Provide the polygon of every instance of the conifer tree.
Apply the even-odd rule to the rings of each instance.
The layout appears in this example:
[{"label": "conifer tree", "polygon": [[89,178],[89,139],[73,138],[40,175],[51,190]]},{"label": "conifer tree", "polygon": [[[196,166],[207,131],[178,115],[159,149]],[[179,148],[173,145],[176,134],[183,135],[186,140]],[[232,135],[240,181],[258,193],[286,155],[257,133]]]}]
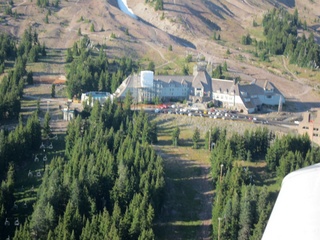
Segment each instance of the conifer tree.
[{"label": "conifer tree", "polygon": [[90,32],[95,32],[94,24],[92,23],[90,27]]},{"label": "conifer tree", "polygon": [[193,147],[194,149],[198,149],[199,145],[198,145],[200,138],[200,131],[198,127],[196,127],[194,131],[192,139],[193,143]]},{"label": "conifer tree", "polygon": [[178,127],[177,127],[173,130],[172,135],[172,142],[173,146],[178,146],[180,132],[180,128]]},{"label": "conifer tree", "polygon": [[56,94],[55,88],[55,84],[52,84],[51,89],[51,97],[54,98]]},{"label": "conifer tree", "polygon": [[49,136],[49,135],[51,131],[50,126],[50,122],[51,118],[49,112],[47,111],[45,115],[43,127],[43,133],[45,137]]}]

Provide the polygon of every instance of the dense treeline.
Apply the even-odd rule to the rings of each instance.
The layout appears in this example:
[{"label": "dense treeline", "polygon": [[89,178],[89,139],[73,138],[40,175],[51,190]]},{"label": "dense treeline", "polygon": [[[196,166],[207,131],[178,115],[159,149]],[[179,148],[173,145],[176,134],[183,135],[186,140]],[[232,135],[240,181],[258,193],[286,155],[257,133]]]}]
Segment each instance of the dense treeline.
[{"label": "dense treeline", "polygon": [[294,15],[292,15],[283,9],[274,9],[265,15],[263,19],[262,24],[264,28],[264,34],[267,38],[266,47],[272,54],[283,54],[288,43],[288,40],[292,40],[297,41],[297,31],[300,26],[298,18],[298,12],[296,11]]},{"label": "dense treeline", "polygon": [[48,7],[50,6],[50,2],[52,6],[56,7],[60,6],[59,5],[60,0],[51,0],[53,1],[45,0],[37,0],[37,6],[42,7]]},{"label": "dense treeline", "polygon": [[22,58],[18,57],[16,61],[14,71],[10,70],[8,74],[4,76],[0,83],[0,121],[6,119],[17,119],[19,115],[21,109],[21,105],[20,101],[23,92],[24,82],[23,76],[25,75],[25,68],[26,62]]},{"label": "dense treeline", "polygon": [[13,161],[14,163],[19,164],[23,161],[31,156],[33,152],[39,148],[41,139],[41,126],[38,117],[37,113],[35,113],[29,117],[25,126],[24,126],[21,117],[17,126],[14,130],[9,132],[4,130],[0,130],[0,142],[1,146],[0,151],[0,171],[6,170],[9,162]]},{"label": "dense treeline", "polygon": [[[34,113],[28,120],[25,126],[23,124],[21,118],[18,125],[14,130],[10,132],[2,130],[0,132],[0,179],[1,183],[0,192],[0,222],[3,224],[0,224],[0,233],[4,233],[4,225],[6,217],[11,216],[12,207],[14,200],[14,176],[15,166],[20,166],[24,163],[26,159],[31,159],[32,153],[39,148],[41,140],[41,128],[37,113]],[[6,236],[0,235],[0,237],[8,237]]]},{"label": "dense treeline", "polygon": [[319,45],[315,42],[313,33],[311,32],[308,38],[308,40],[304,34],[300,37],[298,35],[298,29],[302,27],[302,25],[298,17],[298,12],[296,9],[293,15],[289,14],[289,13],[282,9],[274,9],[264,16],[262,24],[264,28],[264,34],[267,39],[266,44],[266,48],[270,53],[280,55],[284,54],[290,58],[290,62],[298,65],[302,67],[307,67],[314,68],[320,65],[320,56]]},{"label": "dense treeline", "polygon": [[125,78],[137,68],[130,58],[122,58],[119,60],[115,60],[111,63],[109,62],[105,52],[101,49],[97,58],[89,47],[90,41],[86,36],[78,43],[74,43],[72,49],[68,49],[67,52],[66,61],[71,63],[69,64],[67,78],[67,88],[69,97],[80,97],[82,92],[95,91],[105,91],[113,93]]},{"label": "dense treeline", "polygon": [[153,4],[154,8],[156,11],[159,10],[163,10],[163,0],[145,0],[145,3],[149,3]]},{"label": "dense treeline", "polygon": [[[216,127],[210,130],[210,140],[214,145],[214,150],[212,153],[212,159],[214,159],[214,164],[212,170],[212,172],[214,179],[217,179],[220,173],[220,164],[224,164],[225,169],[232,168],[234,159],[243,160],[247,160],[250,162],[259,160],[264,158],[267,152],[271,142],[275,137],[273,133],[266,128],[258,128],[254,131],[245,130],[243,136],[237,133],[233,133],[227,140],[226,134],[227,135],[226,129],[222,130]],[[206,143],[208,140],[208,132],[206,136]]]},{"label": "dense treeline", "polygon": [[92,108],[90,117],[85,120],[79,117],[69,124],[67,129],[65,159],[59,157],[52,160],[44,175],[42,183],[38,192],[38,198],[30,222],[19,228],[14,239],[29,239],[32,235],[40,239],[153,239],[154,235],[152,227],[153,218],[159,211],[161,206],[164,184],[164,172],[162,159],[158,156],[148,143],[156,140],[156,125],[149,124],[147,114],[142,111],[136,114],[131,114],[129,97],[128,96],[121,107],[109,101],[102,106],[96,102]]},{"label": "dense treeline", "polygon": [[23,58],[30,62],[36,62],[38,61],[40,56],[46,56],[46,48],[44,44],[41,47],[41,45],[38,38],[38,34],[36,30],[32,31],[32,29],[30,28],[25,30],[18,47],[17,50],[17,54]]},{"label": "dense treeline", "polygon": [[270,169],[270,175],[276,177],[280,183],[284,176],[290,172],[305,166],[320,162],[319,148],[312,148],[311,143],[307,135],[299,136],[294,136],[288,135],[281,137],[276,137],[265,128],[252,131],[246,131],[242,136],[234,132],[228,139],[226,130],[216,128],[207,133],[207,137],[210,135],[211,140],[214,144],[211,157],[213,179],[216,186],[216,194],[213,206],[212,220],[213,224],[213,233],[214,239],[217,239],[219,234],[220,239],[261,239],[265,227],[275,199],[271,198],[271,194],[264,184],[263,179],[255,182],[255,174],[247,167],[243,167],[241,162],[242,160],[255,161],[261,159],[266,159],[268,169]]},{"label": "dense treeline", "polygon": [[6,34],[0,34],[0,73],[1,75],[4,71],[5,67],[5,60],[14,60],[16,56],[16,49],[15,42]]},{"label": "dense treeline", "polygon": [[[17,59],[15,71],[14,73],[11,71],[8,76],[3,77],[2,81],[0,81],[0,120],[8,118],[13,118],[17,116],[20,111],[20,102],[19,97],[22,90],[23,82],[21,85],[21,78],[24,74],[25,70],[25,62],[21,58]],[[0,34],[0,74],[4,73],[5,69],[5,62],[8,60],[16,60],[17,50],[14,42],[7,34]]]},{"label": "dense treeline", "polygon": [[[22,96],[25,79],[30,79],[30,73],[27,73],[26,68],[27,61],[35,61],[31,55],[37,52],[34,47],[38,42],[36,32],[32,33],[31,29],[25,30],[25,32],[18,46],[12,38],[5,34],[0,34],[0,74],[3,74],[0,84],[0,121],[5,120],[18,119],[21,107],[20,100]],[[0,192],[0,221],[4,223],[6,218],[12,210],[12,205],[14,201],[14,173],[16,165],[20,165],[27,159],[31,157],[32,152],[39,147],[41,139],[41,127],[38,118],[37,113],[34,113],[28,120],[25,127],[20,117],[17,127],[11,132],[4,130],[0,130],[0,179],[1,183]],[[5,68],[10,66],[9,61],[14,61],[14,65],[13,69],[6,70]],[[0,224],[0,233],[4,233],[3,229],[4,225]]]},{"label": "dense treeline", "polygon": [[311,147],[311,143],[309,138],[307,134],[300,136],[294,136],[288,135],[281,138],[276,138],[273,144],[269,148],[265,157],[268,167],[272,171],[276,171],[279,181],[281,181],[285,175],[295,170],[320,162],[319,148]]},{"label": "dense treeline", "polygon": [[[308,38],[303,31],[299,36],[298,31],[300,29],[306,31],[307,27],[306,23],[302,24],[299,18],[297,9],[293,14],[288,13],[285,9],[279,8],[281,9],[274,9],[266,14],[264,15],[262,23],[263,28],[263,32],[266,37],[266,41],[257,41],[256,39],[252,39],[249,34],[242,36],[241,42],[245,45],[255,45],[260,52],[259,54],[260,59],[264,61],[268,59],[268,55],[283,55],[287,56],[292,64],[296,64],[301,67],[318,68],[320,64],[320,51],[319,46],[315,41],[313,32],[310,32]],[[255,55],[258,55],[257,51]]]},{"label": "dense treeline", "polygon": [[18,46],[16,46],[14,41],[7,35],[3,34],[0,35],[0,74],[4,73],[6,61],[15,61],[13,69],[8,70],[7,74],[2,79],[0,83],[0,121],[4,119],[17,119],[20,111],[20,98],[22,97],[23,89],[25,82],[32,83],[32,72],[27,73],[26,68],[27,61],[34,62],[38,61],[40,54],[44,56],[46,55],[45,45],[41,46],[38,40],[38,36],[36,31],[33,32],[31,28],[24,31],[24,33]]}]

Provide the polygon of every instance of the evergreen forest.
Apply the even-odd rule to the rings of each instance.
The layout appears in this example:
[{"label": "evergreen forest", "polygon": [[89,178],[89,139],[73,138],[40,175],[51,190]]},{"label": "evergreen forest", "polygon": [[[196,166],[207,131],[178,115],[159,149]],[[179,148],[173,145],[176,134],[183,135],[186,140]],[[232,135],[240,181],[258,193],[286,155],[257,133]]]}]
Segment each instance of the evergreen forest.
[{"label": "evergreen forest", "polygon": [[[130,90],[124,100],[106,101],[102,106],[97,102],[84,106],[84,110],[68,124],[67,132],[54,137],[50,127],[50,113],[40,114],[39,107],[27,116],[20,114],[24,87],[28,84],[33,84],[33,72],[27,70],[27,65],[39,61],[47,55],[46,46],[39,41],[37,32],[29,27],[18,40],[6,34],[0,34],[0,124],[15,123],[13,128],[0,130],[0,239],[26,240],[30,239],[63,240],[119,239],[134,240],[158,239],[155,229],[156,221],[161,218],[166,200],[166,159],[157,154],[153,146],[158,144],[159,124],[152,115],[142,110],[131,110],[132,98]],[[243,134],[220,127],[209,128],[202,140],[201,126],[196,126],[192,139],[180,139],[184,130],[177,125],[166,129],[173,149],[192,141],[192,148],[196,151],[205,149],[208,153],[214,193],[212,204],[212,226],[211,239],[222,239],[257,240],[261,238],[276,199],[282,179],[292,171],[320,162],[320,148],[312,145],[307,135],[277,135],[266,127],[245,130]],[[92,91],[104,91],[113,93],[127,76],[139,69],[139,64],[128,57],[110,59],[102,46],[95,48],[85,34],[67,50],[65,58],[67,76],[66,89],[69,98],[80,98],[82,93]],[[308,26],[299,20],[297,10],[292,15],[282,9],[273,9],[263,16],[262,24],[265,40],[259,42],[247,35],[242,37],[242,43],[246,45],[254,44],[264,60],[266,55],[283,55],[289,58],[291,63],[303,67],[317,69],[320,63],[320,51],[312,33],[307,34]],[[218,65],[211,76],[228,80],[227,67],[226,61],[223,66]],[[37,0],[37,5],[42,8],[59,5],[59,1]],[[163,10],[163,0],[145,0],[158,10]],[[53,138],[59,146],[59,151],[48,151]],[[155,70],[155,62],[150,62],[149,69]],[[31,171],[29,166],[36,167]],[[39,162],[40,155],[43,160]]]},{"label": "evergreen forest", "polygon": [[[69,124],[65,141],[65,155],[54,157],[44,169],[42,182],[38,189],[37,199],[33,206],[32,214],[24,221],[20,220],[20,226],[15,229],[14,239],[150,239],[155,239],[152,224],[155,216],[159,213],[163,199],[164,181],[164,174],[163,161],[148,144],[152,141],[157,142],[156,125],[148,123],[148,115],[142,111],[134,113],[130,110],[131,99],[129,94],[122,106],[109,101],[103,107],[97,103],[91,108],[89,119],[83,119],[79,116]],[[22,123],[10,133],[1,130],[1,165],[6,167],[6,178],[2,180],[0,200],[1,205],[0,220],[5,223],[10,220],[13,226],[12,218],[7,217],[14,211],[14,187],[15,165],[19,169],[21,165],[26,164],[26,159],[33,161],[31,154],[41,143],[41,128],[35,112],[24,127]],[[0,225],[1,238],[12,234],[13,229],[8,225]],[[11,152],[14,147],[17,155],[13,157]]]},{"label": "evergreen forest", "polygon": [[[255,130],[245,130],[243,135],[236,133],[227,134],[225,129],[213,128],[206,134],[207,138],[211,133],[211,141],[215,144],[211,154],[212,174],[216,194],[214,200],[212,213],[213,239],[227,239],[256,240],[261,239],[277,195],[279,189],[275,190],[268,187],[268,182],[272,179],[280,184],[285,176],[289,173],[298,169],[320,162],[320,151],[319,147],[311,147],[311,143],[307,135],[297,136],[292,135],[276,136],[266,128],[258,128]],[[255,167],[246,167],[242,166],[244,162],[248,162],[257,163],[262,160],[266,160],[268,171],[262,175],[255,173]]]},{"label": "evergreen forest", "polygon": [[21,105],[20,101],[22,96],[24,84],[33,84],[32,71],[28,72],[26,70],[26,64],[38,61],[40,57],[46,55],[46,50],[45,45],[40,45],[37,32],[29,28],[24,33],[18,45],[16,45],[16,41],[6,34],[0,34],[0,74],[5,73],[0,83],[0,120],[13,119],[18,119],[20,111]]},{"label": "evergreen forest", "polygon": [[69,64],[67,68],[67,89],[69,97],[75,97],[80,98],[82,93],[92,91],[104,91],[114,93],[115,91],[121,83],[128,75],[137,70],[137,64],[135,63],[129,58],[124,57],[120,59],[109,60],[105,52],[101,47],[98,57],[96,55],[97,53],[90,48],[90,40],[88,37],[84,36],[79,43],[75,42],[72,48],[67,49],[66,60]]},{"label": "evergreen forest", "polygon": [[277,9],[275,8],[265,14],[262,21],[263,33],[266,39],[258,41],[256,39],[252,39],[250,35],[242,36],[241,42],[245,45],[252,45],[256,46],[256,50],[259,50],[259,56],[261,60],[267,60],[269,55],[283,55],[289,58],[290,63],[302,67],[314,69],[318,69],[320,64],[320,52],[319,45],[316,43],[314,35],[312,31],[308,31],[308,27],[305,21],[303,24],[299,18],[298,10],[296,8],[293,14],[291,14],[282,8]]}]

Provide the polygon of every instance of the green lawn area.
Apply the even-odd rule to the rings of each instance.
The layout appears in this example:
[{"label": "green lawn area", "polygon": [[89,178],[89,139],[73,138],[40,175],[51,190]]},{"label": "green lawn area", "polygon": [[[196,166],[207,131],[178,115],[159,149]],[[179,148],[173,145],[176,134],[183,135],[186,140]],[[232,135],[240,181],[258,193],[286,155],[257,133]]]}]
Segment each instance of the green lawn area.
[{"label": "green lawn area", "polygon": [[[204,236],[199,236],[203,229],[204,219],[211,219],[211,215],[214,191],[212,183],[210,179],[203,179],[204,175],[204,165],[208,168],[210,173],[210,152],[204,148],[204,136],[211,123],[208,119],[191,119],[185,116],[175,115],[157,115],[153,120],[158,121],[158,143],[155,147],[164,160],[166,179],[166,194],[163,211],[155,224],[155,233],[158,239],[200,239]],[[244,167],[248,167],[253,175],[254,182],[258,188],[266,184],[271,192],[271,197],[275,198],[280,188],[280,184],[272,173],[268,172],[265,160],[260,160],[256,162],[240,161],[234,162]],[[200,149],[192,149],[192,138],[195,127],[201,128],[201,136]],[[180,127],[179,147],[172,147],[171,134],[175,127]],[[203,205],[207,206],[208,215],[202,219],[201,214],[204,210]],[[208,192],[212,195],[211,202],[204,204],[204,201],[209,199],[205,197]],[[223,121],[215,121],[215,126],[227,122]],[[227,132],[235,130],[230,124]],[[198,187],[206,185],[206,192],[202,187]],[[239,125],[235,125],[236,128],[240,130]],[[213,229],[210,224],[209,229]],[[245,125],[248,127],[252,125]],[[210,238],[210,231],[208,235]]]}]

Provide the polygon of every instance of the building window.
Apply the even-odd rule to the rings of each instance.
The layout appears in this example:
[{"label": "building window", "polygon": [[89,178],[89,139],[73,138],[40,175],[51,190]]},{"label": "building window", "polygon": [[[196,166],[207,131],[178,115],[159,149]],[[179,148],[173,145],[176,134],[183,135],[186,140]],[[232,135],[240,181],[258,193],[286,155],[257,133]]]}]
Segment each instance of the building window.
[{"label": "building window", "polygon": [[313,128],[314,131],[318,131],[320,129],[317,128]]},{"label": "building window", "polygon": [[318,137],[318,134],[313,134],[314,137]]},{"label": "building window", "polygon": [[304,129],[309,129],[309,127],[305,126],[301,127]]}]

